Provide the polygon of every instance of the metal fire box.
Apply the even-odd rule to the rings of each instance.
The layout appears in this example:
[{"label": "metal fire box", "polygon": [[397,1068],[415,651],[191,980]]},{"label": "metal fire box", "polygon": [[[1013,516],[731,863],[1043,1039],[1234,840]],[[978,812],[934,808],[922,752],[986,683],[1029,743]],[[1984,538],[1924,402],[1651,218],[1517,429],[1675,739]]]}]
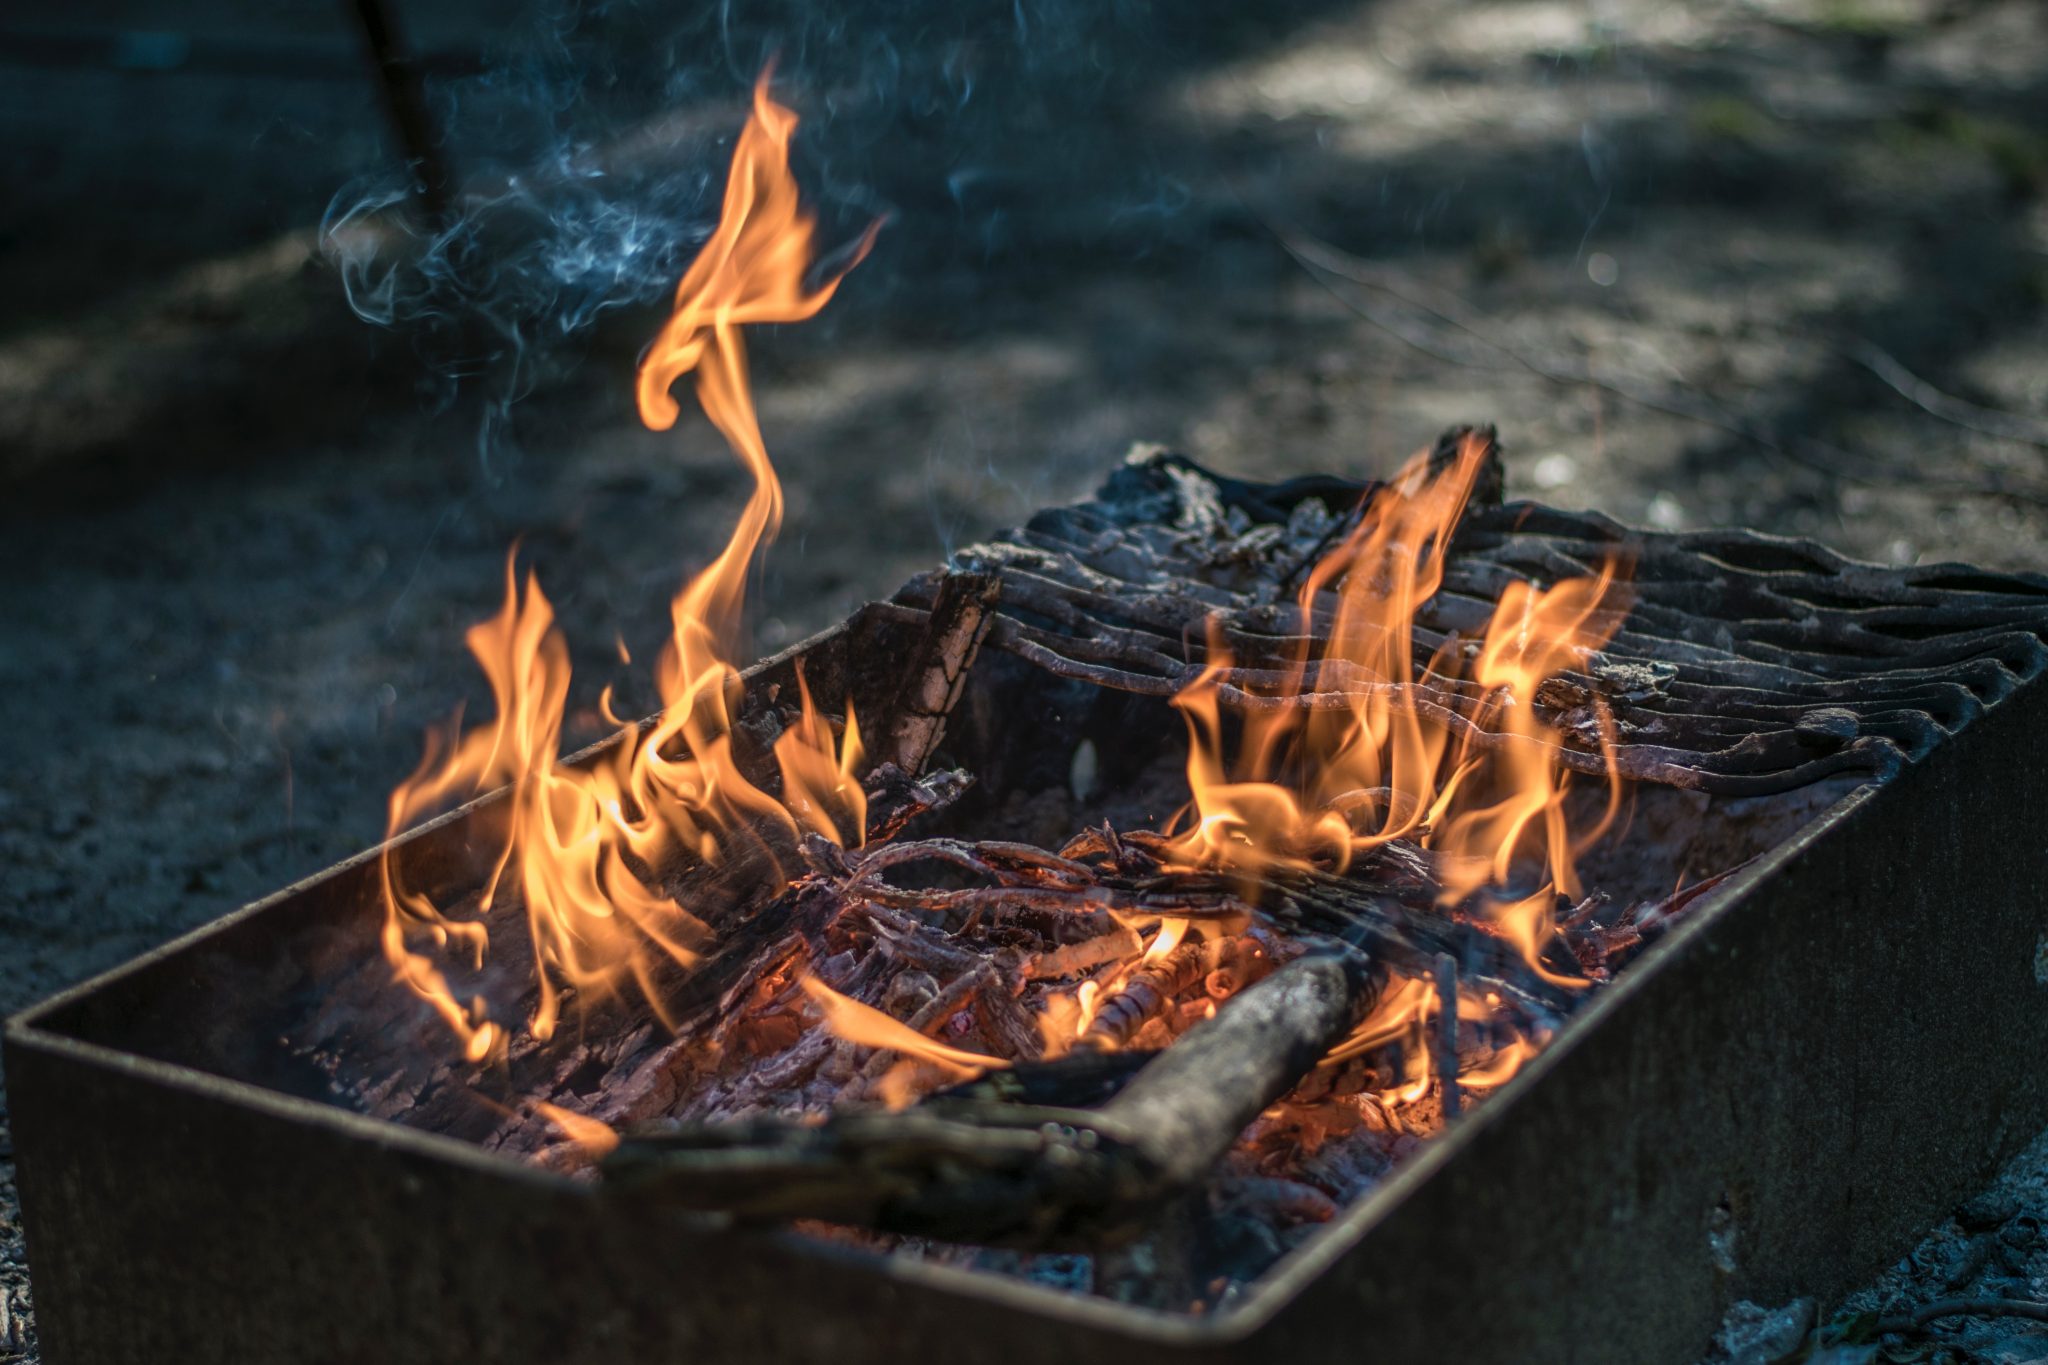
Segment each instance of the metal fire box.
[{"label": "metal fire box", "polygon": [[[5,1055],[39,1327],[49,1365],[229,1361],[636,1363],[990,1361],[1037,1365],[1132,1361],[1679,1362],[1696,1358],[1731,1301],[1840,1293],[1862,1281],[2048,1124],[2048,685],[2031,680],[1888,782],[1858,787],[1719,888],[1587,1007],[1509,1085],[1301,1246],[1230,1308],[1202,1318],[1139,1309],[982,1274],[856,1252],[788,1232],[737,1232],[446,1137],[373,1119],[324,1101],[269,1059],[276,1028],[347,954],[375,953],[377,851],[359,856],[10,1019]],[[901,621],[869,613],[751,672],[756,681],[785,677],[796,653],[866,695],[847,641],[865,656]],[[487,798],[401,839],[410,868],[459,867],[467,827]]]}]

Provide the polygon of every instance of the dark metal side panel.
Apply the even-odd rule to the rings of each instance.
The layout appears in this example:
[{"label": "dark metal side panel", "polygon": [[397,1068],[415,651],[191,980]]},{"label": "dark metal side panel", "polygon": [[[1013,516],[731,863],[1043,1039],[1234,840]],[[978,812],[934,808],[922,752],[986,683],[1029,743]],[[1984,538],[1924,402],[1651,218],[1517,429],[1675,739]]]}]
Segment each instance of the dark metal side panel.
[{"label": "dark metal side panel", "polygon": [[2034,683],[1843,815],[1626,976],[1511,1102],[1486,1109],[1441,1166],[1258,1335],[1265,1358],[1345,1358],[1344,1341],[1378,1365],[1412,1362],[1682,1362],[1696,1359],[1729,1302],[1844,1293],[1897,1254],[2048,1124],[2048,992],[2039,963],[2048,926],[2048,686]]},{"label": "dark metal side panel", "polygon": [[1062,1365],[1145,1356],[1148,1346],[1105,1334],[1076,1315],[1049,1316],[1000,1300],[960,1297],[785,1238],[717,1233],[583,1186],[369,1138],[320,1120],[305,1122],[246,1107],[210,1083],[168,1085],[122,1065],[102,1066],[16,1036],[8,1044],[9,1081],[22,1115],[17,1140],[41,1335],[49,1365],[161,1365],[165,1362],[537,1362],[555,1365],[818,1361],[863,1365],[944,1356]]}]

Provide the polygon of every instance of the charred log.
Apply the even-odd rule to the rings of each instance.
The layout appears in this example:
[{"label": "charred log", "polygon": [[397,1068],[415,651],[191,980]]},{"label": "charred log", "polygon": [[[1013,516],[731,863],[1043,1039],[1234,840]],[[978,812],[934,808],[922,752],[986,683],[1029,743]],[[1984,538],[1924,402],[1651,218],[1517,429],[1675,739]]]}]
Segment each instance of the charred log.
[{"label": "charred log", "polygon": [[1383,978],[1355,953],[1315,953],[1292,962],[1245,992],[1143,1067],[1110,1101],[1093,1110],[954,1099],[897,1114],[846,1112],[813,1127],[780,1121],[631,1134],[604,1163],[606,1178],[682,1207],[722,1212],[743,1220],[810,1218],[944,1240],[1039,1248],[1119,1242],[1144,1232],[1159,1201],[1197,1185],[1255,1117],[1294,1085],[1372,1007]]}]

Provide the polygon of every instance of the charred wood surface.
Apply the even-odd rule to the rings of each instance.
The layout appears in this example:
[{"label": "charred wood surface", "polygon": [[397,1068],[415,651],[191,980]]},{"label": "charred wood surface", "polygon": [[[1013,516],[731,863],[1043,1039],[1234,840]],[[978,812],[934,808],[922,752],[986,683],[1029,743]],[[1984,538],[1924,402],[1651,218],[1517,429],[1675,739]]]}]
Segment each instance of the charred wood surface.
[{"label": "charred wood surface", "polygon": [[950,571],[940,574],[926,627],[907,669],[889,721],[886,758],[907,774],[919,773],[943,739],[947,719],[959,697],[975,657],[994,620],[994,610],[1002,589],[999,575]]},{"label": "charred wood surface", "polygon": [[[882,1076],[897,1059],[888,1047],[870,1051],[805,1119],[764,1099],[821,1066],[837,1045],[814,1036],[744,1078],[748,1088],[693,1107],[680,1124],[634,1130],[604,1168],[607,1176],[679,1205],[751,1221],[816,1219],[888,1234],[1045,1251],[1156,1235],[1159,1212],[1211,1180],[1219,1163],[1282,1095],[1304,1100],[1389,1086],[1402,1073],[1401,1047],[1429,1047],[1446,1075],[1456,1074],[1462,1050],[1484,1060],[1490,1037],[1461,1037],[1455,1016],[1440,1017],[1434,1042],[1389,1037],[1334,1052],[1396,977],[1433,980],[1454,1000],[1459,977],[1499,999],[1498,1022],[1517,1038],[1553,1030],[1577,991],[1532,970],[1491,924],[1444,907],[1422,852],[1396,840],[1340,872],[1295,869],[1254,880],[1170,865],[1158,836],[1098,829],[1075,838],[1058,855],[1017,844],[924,839],[850,852],[813,842],[816,870],[786,897],[815,963],[849,934],[872,943],[862,961],[837,968],[837,989],[898,1015],[913,1032],[928,1033],[973,1005],[985,1041],[1000,1038],[988,1007],[1033,978],[1031,959],[1066,953],[1071,935],[1119,938],[1120,920],[1079,909],[1093,900],[1165,919],[1186,903],[1208,909],[1205,932],[1125,971],[1067,1056],[1041,1061],[1038,1037],[1015,1038],[998,1049],[1011,1062],[899,1114],[833,1106]],[[939,867],[969,884],[908,891],[888,879]],[[1059,913],[1042,918],[1039,895],[1059,896]],[[1596,906],[1559,916],[1584,928]],[[1167,1022],[1194,1015],[1184,1032]]]},{"label": "charred wood surface", "polygon": [[[1738,530],[1667,535],[1625,527],[1603,516],[1500,501],[1496,463],[1456,530],[1441,589],[1416,615],[1413,655],[1426,660],[1448,642],[1478,640],[1507,584],[1595,574],[1610,557],[1630,566],[1631,602],[1611,641],[1578,672],[1551,680],[1536,702],[1563,738],[1557,760],[1578,772],[1601,772],[1596,700],[1613,714],[1623,776],[1726,795],[1773,794],[1842,773],[1882,776],[1921,756],[2048,664],[2048,576],[1994,574],[1953,564],[1894,569],[1850,561],[1813,543]],[[1220,696],[1239,708],[1350,706],[1358,695],[1392,685],[1335,659],[1311,666],[1301,695],[1283,696],[1295,659],[1315,656],[1336,604],[1328,592],[1304,612],[1293,597],[1303,574],[1362,514],[1381,486],[1322,477],[1266,486],[1218,477],[1178,456],[1155,454],[1128,462],[1089,502],[1041,513],[1020,530],[958,553],[954,569],[912,580],[893,603],[908,618],[924,617],[963,571],[998,580],[1000,599],[986,641],[1058,676],[1163,697],[1188,685],[1208,661],[1207,629],[1213,617],[1234,660]],[[1427,718],[1487,746],[1483,690],[1421,669],[1408,695]]]},{"label": "charred wood surface", "polygon": [[[1049,676],[1161,698],[1182,689],[1209,663],[1211,630],[1233,656],[1220,695],[1236,708],[1343,707],[1397,682],[1321,654],[1335,600],[1296,601],[1297,586],[1381,495],[1379,486],[1322,477],[1266,486],[1217,477],[1171,455],[1131,462],[1091,502],[1047,513],[863,613],[897,644],[872,688],[882,762],[868,775],[868,846],[849,851],[813,837],[666,879],[690,903],[717,906],[704,961],[657,983],[663,1019],[593,1001],[575,1038],[517,1039],[487,1084],[454,1061],[423,1067],[416,1040],[366,1031],[389,974],[373,964],[323,1002],[301,1051],[324,1071],[346,1052],[370,1084],[335,1092],[361,1110],[574,1165],[538,1098],[635,1133],[606,1169],[664,1199],[745,1219],[817,1218],[899,1235],[1028,1248],[1111,1244],[1200,1196],[1227,1222],[1222,1161],[1241,1195],[1316,1216],[1378,1174],[1361,1166],[1377,1145],[1319,1147],[1266,1111],[1350,1097],[1349,1119],[1399,1141],[1411,1133],[1374,1095],[1404,1088],[1425,1053],[1441,1081],[1432,1122],[1468,1102],[1456,1079],[1511,1042],[1547,1037],[1580,998],[1719,879],[1634,907],[1559,904],[1539,963],[1531,963],[1473,906],[1448,905],[1422,850],[1397,839],[1336,870],[1219,873],[1173,865],[1161,836],[1099,827],[1052,852],[1025,843],[904,837],[913,818],[961,797],[966,773],[925,773],[983,645],[1036,688]],[[1508,585],[1591,574],[1617,556],[1632,566],[1632,598],[1607,647],[1530,698],[1560,736],[1560,764],[1598,774],[1600,718],[1611,716],[1623,776],[1737,796],[1784,791],[1836,774],[1883,776],[1969,723],[2048,660],[2048,578],[1856,565],[1806,543],[1739,533],[1658,536],[1593,516],[1502,502],[1496,464],[1455,532],[1441,587],[1414,619],[1414,658],[1476,642]],[[806,977],[886,1015],[913,1035],[1012,1063],[899,1114],[861,1106],[904,1097],[902,1055],[832,1035],[807,1008]],[[1454,1001],[1462,987],[1497,1003],[1495,1019],[1471,1029],[1444,1008],[1330,1050],[1396,979]],[[1496,697],[1425,668],[1399,690],[1427,718],[1485,748]],[[1046,1004],[1087,984],[1094,1011],[1049,1061]],[[736,743],[764,758],[784,720],[770,693],[736,732]],[[1173,919],[1198,926],[1180,946],[1147,955],[1143,938]],[[534,964],[515,950],[488,970],[509,996]],[[985,724],[1032,729],[976,692]],[[1394,799],[1378,788],[1337,798],[1337,809]],[[1285,1146],[1286,1163],[1257,1166],[1261,1142]],[[1275,1168],[1323,1183],[1286,1189]]]}]

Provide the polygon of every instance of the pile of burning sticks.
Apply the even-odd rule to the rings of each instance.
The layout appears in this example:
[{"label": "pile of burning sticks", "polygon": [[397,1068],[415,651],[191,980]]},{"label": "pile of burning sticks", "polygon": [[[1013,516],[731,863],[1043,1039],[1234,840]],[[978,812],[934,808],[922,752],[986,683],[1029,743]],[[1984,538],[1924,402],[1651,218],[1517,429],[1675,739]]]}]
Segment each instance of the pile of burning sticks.
[{"label": "pile of burning sticks", "polygon": [[[1050,852],[1024,844],[912,838],[847,852],[814,837],[804,846],[811,868],[764,917],[786,929],[749,977],[748,1008],[720,1019],[715,1044],[744,1038],[722,1079],[675,1113],[684,1128],[636,1134],[607,1166],[667,1198],[744,1217],[818,1219],[935,1241],[1044,1250],[1148,1237],[1188,1243],[1141,1258],[1149,1282],[1098,1286],[1121,1297],[1196,1304],[1258,1274],[1301,1227],[1326,1219],[1466,1101],[1506,1079],[1589,991],[1728,871],[1635,903],[1555,898],[1531,959],[1473,907],[1449,904],[1424,848],[1393,838],[1343,867],[1190,870],[1164,835],[1103,825]],[[1642,537],[1595,517],[1486,506],[1459,528],[1444,588],[1419,615],[1417,646],[1438,651],[1461,621],[1477,635],[1509,574],[1566,573],[1619,548],[1658,574],[1638,579],[1630,624],[1586,668],[1549,679],[1537,698],[1561,734],[1592,734],[1595,695],[1620,738],[1610,760],[1632,777],[1735,796],[1787,791],[1848,770],[1881,777],[2041,665],[2040,597],[1942,570],[1881,572],[1765,536]],[[959,602],[989,643],[1055,675],[1139,693],[1183,690],[1206,662],[1196,631],[1223,609],[1237,651],[1284,614],[1244,581],[1287,586],[1289,543],[1332,531],[1301,511],[1337,490],[1326,482],[1264,490],[1224,483],[1167,457],[1128,469],[1098,503],[1047,515],[1014,540],[965,552],[953,576],[913,583],[898,601],[934,604],[926,639],[961,639]],[[959,1066],[985,1073],[904,1113],[876,1113]],[[1452,726],[1481,711],[1472,690],[1444,684],[1423,702]],[[1275,674],[1239,665],[1224,685],[1255,707]],[[937,807],[964,782],[943,773],[913,805]],[[799,1034],[803,1001],[822,1001],[830,1027]],[[1060,1008],[1079,979],[1087,1018],[1070,1025]],[[1564,749],[1567,766],[1597,766],[1600,749]],[[1226,564],[1241,582],[1227,605],[1215,586]],[[898,730],[928,741],[934,709]],[[1439,446],[1439,465],[1474,435],[1459,431]],[[1369,488],[1341,490],[1338,506],[1370,504]],[[1286,634],[1257,641],[1269,659],[1285,655]],[[903,801],[877,801],[900,825]],[[929,649],[912,677],[933,677]]]},{"label": "pile of burning sticks", "polygon": [[793,120],[763,82],[736,155],[724,214],[642,369],[639,403],[650,426],[673,423],[682,374],[756,482],[730,543],[676,598],[659,715],[567,764],[557,762],[568,652],[538,585],[508,572],[504,610],[469,635],[499,702],[495,723],[441,741],[390,803],[394,835],[451,799],[503,789],[472,809],[480,888],[421,885],[396,839],[382,851],[382,954],[333,987],[286,1038],[346,1105],[634,1187],[654,1201],[1018,1273],[1161,1307],[1222,1304],[1464,1107],[1509,1080],[1583,1001],[1724,876],[1851,785],[1889,777],[2043,667],[2048,584],[1943,566],[1887,571],[1761,534],[1643,534],[1596,516],[1509,502],[1493,432],[1461,427],[1381,484],[1320,477],[1267,485],[1220,478],[1170,454],[1138,454],[1090,502],[1045,513],[786,656],[743,674],[732,662],[748,566],[779,520],[781,498],[747,391],[740,323],[808,318],[838,284],[809,276],[811,227],[786,166]]},{"label": "pile of burning sticks", "polygon": [[[868,610],[866,624],[917,632],[898,681],[877,706],[880,760],[864,777],[865,840],[841,842],[804,829],[667,884],[708,922],[713,948],[658,988],[665,1023],[614,999],[568,1045],[521,1037],[507,1055],[501,1111],[479,1140],[741,1221],[796,1221],[825,1234],[1179,1309],[1222,1303],[1540,1048],[1570,1012],[1729,871],[1849,781],[1883,777],[2042,666],[2042,587],[1942,568],[1878,571],[1794,542],[1747,534],[1677,537],[1628,531],[1600,518],[1478,500],[1501,483],[1491,434],[1456,431],[1426,461],[1440,472],[1465,459],[1477,490],[1448,538],[1442,587],[1416,608],[1417,659],[1456,652],[1461,626],[1479,638],[1506,585],[1616,557],[1636,564],[1633,604],[1605,646],[1546,679],[1532,698],[1561,770],[1627,775],[1635,803],[1674,798],[1755,812],[1748,841],[1674,848],[1668,833],[1620,840],[1661,877],[1690,869],[1693,879],[1664,893],[1541,889],[1533,917],[1506,933],[1490,890],[1450,891],[1426,819],[1399,836],[1206,863],[1144,818],[1186,804],[1188,749],[1163,727],[1093,725],[1098,740],[1035,725],[1018,696],[1079,712],[1071,689],[1149,707],[1211,678],[1233,713],[1302,715],[1350,695],[1299,658],[1327,659],[1328,607],[1291,601],[1303,569],[1363,522],[1386,484],[1233,484],[1167,455],[1136,458],[1092,502],[1052,512]],[[387,1090],[361,1047],[361,997],[339,994],[321,1047],[354,1105],[442,1129],[476,1083],[451,1085],[458,1063],[429,1083]],[[1419,668],[1416,706],[1475,754],[1507,741],[1479,689]],[[764,695],[737,723],[758,768],[800,713]],[[1359,828],[1390,822],[1401,798],[1386,789],[1335,802]],[[1047,829],[1047,809],[1079,826],[1053,846],[980,836]],[[958,756],[980,757],[1008,790],[980,789]],[[1068,753],[1098,751],[1078,787]],[[1575,798],[1597,808],[1606,783]]]}]

